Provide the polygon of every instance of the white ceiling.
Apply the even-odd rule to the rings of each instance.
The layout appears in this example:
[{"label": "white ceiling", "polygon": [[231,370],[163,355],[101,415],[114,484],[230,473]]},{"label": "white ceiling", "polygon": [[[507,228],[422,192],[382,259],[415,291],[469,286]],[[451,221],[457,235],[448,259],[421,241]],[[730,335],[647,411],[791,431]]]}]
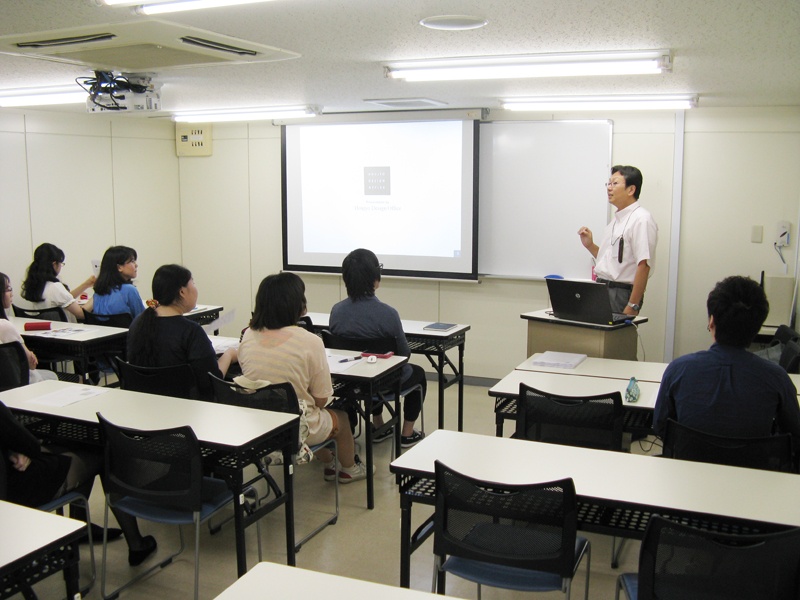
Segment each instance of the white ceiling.
[{"label": "white ceiling", "polygon": [[[451,108],[499,107],[498,98],[515,96],[668,93],[698,93],[701,107],[800,106],[800,0],[276,0],[268,3],[164,15],[163,20],[301,54],[300,58],[276,62],[191,68],[161,72],[156,79],[162,83],[162,109],[167,110],[305,104],[320,105],[326,113],[377,110],[364,99],[425,97],[444,102]],[[657,48],[673,49],[673,72],[660,75],[506,80],[481,82],[410,83],[384,78],[382,64],[393,59]],[[126,8],[99,6],[92,0],[0,0],[0,36],[86,26],[147,20]],[[70,83],[76,77],[92,74],[88,69],[39,59],[0,54],[0,89]],[[474,15],[489,19],[486,28],[460,32],[428,30],[417,23],[421,18],[446,14]]]}]

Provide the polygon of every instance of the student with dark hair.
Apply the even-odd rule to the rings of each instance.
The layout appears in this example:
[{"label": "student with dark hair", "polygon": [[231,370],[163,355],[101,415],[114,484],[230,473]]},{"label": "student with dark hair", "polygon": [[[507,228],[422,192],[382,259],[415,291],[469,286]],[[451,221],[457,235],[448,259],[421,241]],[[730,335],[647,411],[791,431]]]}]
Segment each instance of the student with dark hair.
[{"label": "student with dark hair", "polygon": [[[357,249],[347,254],[342,265],[342,274],[349,297],[333,306],[331,311],[329,325],[331,333],[340,337],[362,339],[395,338],[397,347],[397,355],[410,357],[410,352],[399,315],[396,309],[380,301],[374,294],[380,285],[382,266],[374,253],[366,249]],[[405,396],[404,409],[404,420],[401,433],[401,445],[405,448],[413,446],[424,438],[424,434],[413,427],[420,414],[427,387],[424,370],[417,365],[405,364],[403,370],[401,386],[405,389],[417,384],[421,385],[421,391],[415,391]],[[373,423],[376,428],[383,425],[382,408],[379,404],[373,415]],[[393,432],[389,431],[384,437],[372,439],[377,442],[388,440]]]},{"label": "student with dark hair", "polygon": [[155,272],[152,283],[153,300],[148,301],[148,308],[132,323],[128,333],[127,348],[127,359],[131,364],[148,367],[161,367],[189,364],[194,371],[199,397],[203,399],[212,399],[213,393],[208,372],[223,378],[232,363],[237,362],[237,351],[233,348],[228,349],[218,359],[206,333],[199,324],[182,317],[197,305],[198,291],[190,271],[181,265],[172,264],[159,267]]},{"label": "student with dark hair", "polygon": [[93,275],[71,291],[60,281],[59,276],[65,263],[65,254],[61,249],[50,243],[43,243],[35,249],[32,263],[28,268],[25,279],[22,284],[21,296],[30,303],[33,309],[41,309],[61,307],[74,319],[83,320],[83,310],[75,300],[96,281]]},{"label": "student with dark hair", "polygon": [[595,271],[597,281],[608,285],[612,311],[636,316],[641,308],[647,283],[654,270],[658,228],[649,211],[638,203],[643,179],[641,171],[635,167],[624,165],[612,166],[610,178],[606,186],[608,202],[616,208],[616,213],[606,228],[599,246],[594,242],[592,231],[586,227],[581,227],[578,232],[582,244],[596,260]]},{"label": "student with dark hair", "polygon": [[22,346],[27,358],[30,371],[29,383],[36,383],[48,379],[54,380],[57,379],[57,375],[51,371],[37,369],[38,360],[34,353],[28,349],[16,328],[8,321],[6,311],[11,309],[13,298],[13,291],[9,277],[5,273],[0,273],[0,298],[2,298],[2,302],[0,302],[0,344],[13,342],[17,342]]},{"label": "student with dark hair", "polygon": [[138,291],[131,281],[136,278],[138,269],[136,250],[125,246],[112,246],[105,251],[101,262],[100,271],[94,286],[94,295],[85,305],[86,310],[99,315],[110,315],[128,313],[135,319],[144,309],[144,304]]},{"label": "student with dark hair", "polygon": [[708,328],[714,341],[710,349],[679,357],[670,363],[663,376],[654,411],[654,430],[659,435],[664,435],[667,420],[671,418],[682,424],[704,432],[727,437],[765,437],[777,432],[790,433],[797,441],[800,437],[800,411],[795,387],[785,370],[747,350],[763,323],[769,311],[769,304],[762,288],[749,277],[731,276],[717,283],[707,298]]},{"label": "student with dark hair", "polygon": [[312,446],[331,438],[336,438],[338,457],[334,457],[326,447],[318,451],[317,458],[324,463],[324,479],[332,482],[338,475],[339,483],[349,483],[366,478],[367,470],[355,454],[354,442],[347,415],[343,412],[325,407],[333,391],[325,349],[319,337],[297,325],[299,318],[306,314],[305,286],[301,278],[291,272],[267,276],[261,283],[257,292],[251,326],[245,331],[239,350],[240,365],[244,376],[253,381],[267,381],[271,383],[291,383],[301,403],[308,426],[307,437],[303,441]]}]

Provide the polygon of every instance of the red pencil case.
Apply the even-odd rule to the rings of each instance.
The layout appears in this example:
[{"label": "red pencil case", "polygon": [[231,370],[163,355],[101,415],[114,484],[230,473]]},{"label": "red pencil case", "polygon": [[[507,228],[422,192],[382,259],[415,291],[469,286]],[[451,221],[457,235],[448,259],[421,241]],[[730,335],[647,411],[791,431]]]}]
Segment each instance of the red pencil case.
[{"label": "red pencil case", "polygon": [[41,321],[39,322],[26,322],[24,325],[24,330],[26,331],[51,330],[51,322],[47,321]]}]

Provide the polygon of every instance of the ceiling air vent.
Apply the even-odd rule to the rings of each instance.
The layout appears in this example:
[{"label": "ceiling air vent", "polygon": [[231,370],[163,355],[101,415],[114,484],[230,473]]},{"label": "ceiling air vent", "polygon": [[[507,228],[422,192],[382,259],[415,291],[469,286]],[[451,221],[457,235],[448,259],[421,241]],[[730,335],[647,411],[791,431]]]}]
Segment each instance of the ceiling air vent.
[{"label": "ceiling air vent", "polygon": [[166,70],[210,65],[276,61],[298,58],[299,54],[278,48],[255,43],[203,30],[155,20],[132,23],[114,24],[5,36],[0,37],[0,52],[83,66],[92,70],[131,72],[161,72]]}]

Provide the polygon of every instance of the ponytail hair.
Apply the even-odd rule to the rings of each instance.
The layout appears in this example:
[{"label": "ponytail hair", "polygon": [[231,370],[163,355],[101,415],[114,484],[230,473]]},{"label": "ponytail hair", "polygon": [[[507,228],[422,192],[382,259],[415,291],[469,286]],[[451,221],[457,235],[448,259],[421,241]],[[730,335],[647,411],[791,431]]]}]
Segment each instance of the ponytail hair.
[{"label": "ponytail hair", "polygon": [[32,263],[28,268],[25,279],[21,287],[21,296],[25,299],[34,303],[43,301],[43,294],[46,282],[59,282],[53,263],[64,263],[65,255],[61,249],[50,243],[43,243],[35,249]]}]

